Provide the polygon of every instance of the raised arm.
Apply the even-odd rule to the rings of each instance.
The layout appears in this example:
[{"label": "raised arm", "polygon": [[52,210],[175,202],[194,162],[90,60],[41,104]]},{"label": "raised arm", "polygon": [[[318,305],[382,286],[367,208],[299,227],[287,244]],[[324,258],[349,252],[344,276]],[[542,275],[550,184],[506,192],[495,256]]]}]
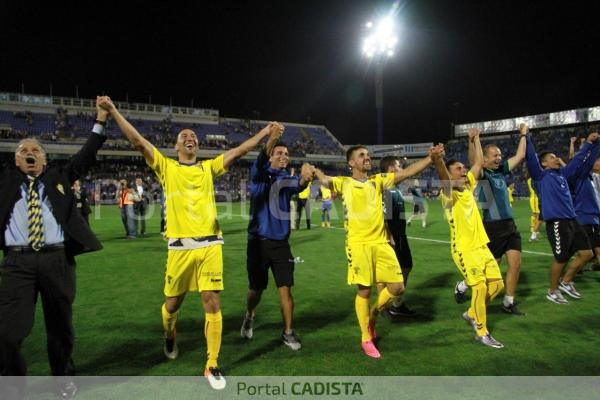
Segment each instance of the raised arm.
[{"label": "raised arm", "polygon": [[139,133],[125,118],[117,109],[114,104],[108,96],[103,96],[98,99],[99,106],[108,111],[113,119],[117,124],[124,135],[130,142],[144,157],[148,165],[153,165],[154,161],[153,152],[154,146]]},{"label": "raised arm", "polygon": [[315,168],[314,172],[317,179],[320,181],[322,185],[328,187],[326,188],[332,189],[332,177],[325,174],[319,169]]},{"label": "raised arm", "polygon": [[432,156],[433,163],[436,169],[444,195],[448,198],[451,198],[452,186],[450,175],[448,170],[444,162],[443,153],[433,153]]},{"label": "raised arm", "polygon": [[281,124],[281,130],[273,130],[270,134],[265,147],[265,151],[267,155],[267,156],[271,156],[273,150],[275,146],[279,141],[284,132],[284,128]]},{"label": "raised arm", "polygon": [[304,187],[310,183],[315,173],[316,168],[312,165],[307,163],[304,163],[301,168],[299,186]]},{"label": "raised arm", "polygon": [[586,141],[582,147],[572,160],[571,159],[563,169],[563,174],[567,179],[572,178],[579,179],[589,174],[595,161],[598,157],[600,149],[599,134],[595,131],[587,137]]},{"label": "raised arm", "polygon": [[398,183],[404,180],[421,172],[431,164],[432,160],[430,154],[424,158],[412,164],[405,168],[400,171],[394,173],[394,183]]},{"label": "raised arm", "polygon": [[[108,116],[108,112],[97,105],[96,106],[97,111],[96,122],[88,139],[82,148],[77,153],[72,156],[70,160],[65,166],[65,171],[71,184],[81,177],[86,175],[91,167],[96,161],[97,153],[106,139],[106,135],[104,133],[104,126],[106,123]],[[99,97],[97,97],[98,102]]]},{"label": "raised arm", "polygon": [[539,181],[542,176],[543,170],[541,166],[532,141],[531,135],[527,135],[526,142],[527,140],[526,151],[526,161],[529,174],[532,180]]},{"label": "raised arm", "polygon": [[528,125],[522,122],[519,126],[520,135],[518,147],[516,152],[514,156],[508,159],[508,164],[509,170],[512,170],[521,164],[525,158],[526,154],[526,149],[527,145],[526,138],[529,131]]},{"label": "raised arm", "polygon": [[[470,128],[469,131],[469,135],[468,156],[468,161],[470,166],[472,166],[476,164],[480,156],[482,161],[483,159],[483,154],[481,150],[481,154],[477,154],[477,150],[475,146],[471,146],[472,140],[472,133],[473,135],[477,132],[479,132],[479,130],[475,128]],[[476,175],[475,174],[476,179],[480,179],[480,176]]]},{"label": "raised arm", "polygon": [[577,141],[577,137],[572,137],[570,138],[569,149],[568,158],[569,160],[573,159],[573,158],[575,154],[575,142]]},{"label": "raised arm", "polygon": [[280,137],[284,129],[283,125],[275,122],[271,122],[258,133],[238,146],[224,153],[224,166],[226,169],[230,167],[236,159],[242,157],[258,145],[265,137],[277,132],[279,132],[277,139]]},{"label": "raised arm", "polygon": [[477,180],[481,179],[481,175],[483,166],[483,154],[479,137],[480,135],[480,130],[477,128],[470,128],[468,133],[469,137],[469,142],[468,146],[469,150],[469,154],[473,154],[473,161],[470,160],[471,164],[471,168],[470,171]]}]

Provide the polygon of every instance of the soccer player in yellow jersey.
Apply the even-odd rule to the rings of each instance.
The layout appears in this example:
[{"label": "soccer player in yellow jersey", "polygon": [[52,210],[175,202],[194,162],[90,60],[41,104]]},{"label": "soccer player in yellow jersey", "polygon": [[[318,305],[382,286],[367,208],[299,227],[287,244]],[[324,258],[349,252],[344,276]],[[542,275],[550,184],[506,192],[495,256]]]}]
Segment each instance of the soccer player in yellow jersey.
[{"label": "soccer player in yellow jersey", "polygon": [[220,292],[223,288],[222,233],[218,223],[214,194],[213,179],[225,173],[231,164],[260,143],[262,139],[270,135],[281,135],[284,127],[277,123],[271,123],[257,134],[237,147],[209,160],[197,161],[197,154],[199,143],[196,135],[191,129],[184,129],[178,134],[175,146],[177,160],[166,158],[131,125],[119,112],[108,97],[99,105],[109,112],[127,138],[143,155],[147,163],[155,172],[164,190],[166,209],[168,248],[164,293],[166,298],[161,310],[165,337],[164,353],[168,359],[175,359],[178,355],[175,326],[179,309],[187,292],[199,290],[205,312],[205,322],[204,333],[206,337],[208,358],[204,374],[213,389],[224,389],[225,379],[217,363],[221,343],[222,319],[220,308]]},{"label": "soccer player in yellow jersey", "polygon": [[527,182],[528,186],[530,195],[529,200],[531,212],[530,225],[530,229],[531,235],[529,241],[531,242],[539,240],[537,236],[539,231],[539,228],[541,224],[540,217],[540,208],[539,199],[535,190],[532,183],[532,179],[528,177]]},{"label": "soccer player in yellow jersey", "polygon": [[508,196],[509,203],[511,207],[513,207],[514,199],[513,192],[514,194],[514,183],[511,183],[511,184],[507,186]]},{"label": "soccer player in yellow jersey", "polygon": [[[355,301],[355,308],[361,332],[361,346],[366,355],[375,358],[380,358],[381,356],[374,342],[377,336],[375,330],[376,317],[388,304],[402,295],[404,289],[402,272],[394,251],[388,241],[384,220],[382,191],[393,187],[401,181],[424,170],[431,162],[430,155],[414,163],[407,168],[394,173],[384,173],[368,176],[372,166],[368,150],[363,146],[353,146],[347,150],[346,157],[353,176],[329,177],[317,168],[315,173],[318,180],[325,186],[340,195],[343,200],[345,215],[345,226],[347,234],[346,249],[348,268],[347,280],[349,285],[357,285],[358,291]],[[377,300],[370,310],[369,301],[372,286],[379,283],[385,286],[380,292]],[[429,151],[439,153],[443,152],[443,146],[439,145]]]},{"label": "soccer player in yellow jersey", "polygon": [[452,258],[463,276],[467,285],[472,289],[471,307],[463,314],[463,318],[472,326],[476,334],[476,340],[485,345],[495,348],[505,347],[490,335],[486,323],[486,305],[499,294],[504,286],[498,263],[487,246],[489,240],[482,222],[473,193],[477,184],[476,177],[481,176],[481,171],[483,164],[483,159],[479,137],[479,129],[469,129],[469,154],[475,154],[474,163],[469,171],[459,160],[450,159],[445,163],[442,155],[438,153],[432,155],[442,186],[442,192],[440,196],[446,217],[450,227]]}]

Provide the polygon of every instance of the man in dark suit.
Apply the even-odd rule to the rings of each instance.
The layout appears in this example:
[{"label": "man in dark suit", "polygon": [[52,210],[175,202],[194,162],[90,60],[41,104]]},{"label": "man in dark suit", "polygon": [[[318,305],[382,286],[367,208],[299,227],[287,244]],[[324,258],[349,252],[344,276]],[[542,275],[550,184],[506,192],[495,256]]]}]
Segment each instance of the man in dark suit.
[{"label": "man in dark suit", "polygon": [[[72,323],[72,305],[75,294],[75,256],[85,252],[100,250],[102,246],[82,217],[76,206],[72,186],[76,179],[86,173],[95,161],[97,152],[106,138],[103,133],[108,113],[98,107],[96,123],[85,145],[64,165],[46,165],[46,154],[40,143],[34,139],[25,139],[20,142],[15,153],[15,169],[0,169],[0,184],[3,194],[0,198],[0,247],[4,253],[4,258],[0,266],[0,375],[26,375],[27,367],[20,350],[21,345],[32,329],[38,292],[41,296],[46,326],[48,355],[52,375],[75,375],[75,370],[71,357],[74,341],[74,331]],[[62,393],[63,397],[69,397],[67,393]]]},{"label": "man in dark suit", "polygon": [[138,228],[140,237],[141,236],[145,235],[146,229],[146,215],[150,202],[151,197],[151,193],[149,188],[143,181],[142,176],[136,176],[135,183],[133,189],[138,195],[138,201],[134,201],[134,207],[136,218],[136,224]]}]

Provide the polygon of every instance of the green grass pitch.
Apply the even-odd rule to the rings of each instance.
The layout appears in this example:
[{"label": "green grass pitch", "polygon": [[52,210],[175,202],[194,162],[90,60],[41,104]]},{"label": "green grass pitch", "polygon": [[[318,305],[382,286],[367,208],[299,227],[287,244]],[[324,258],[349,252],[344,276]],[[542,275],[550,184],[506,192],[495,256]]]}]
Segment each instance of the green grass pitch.
[{"label": "green grass pitch", "polygon": [[[460,276],[450,257],[448,240],[449,234],[438,201],[430,201],[429,226],[424,230],[417,220],[408,230],[415,265],[405,294],[407,303],[419,313],[418,317],[391,322],[381,317],[378,323],[379,346],[383,359],[370,359],[362,353],[354,309],[355,288],[346,284],[346,265],[340,205],[336,200],[332,230],[315,226],[319,221],[318,202],[313,209],[313,230],[294,231],[290,239],[293,253],[305,260],[295,268],[295,327],[305,347],[295,353],[279,342],[282,326],[276,290],[271,281],[258,308],[254,338],[248,342],[240,338],[239,330],[245,308],[247,286],[245,260],[247,205],[219,205],[220,220],[224,233],[225,291],[221,293],[224,324],[220,363],[226,374],[240,376],[325,375],[597,375],[600,371],[600,319],[597,314],[600,301],[600,273],[587,271],[575,279],[583,298],[564,306],[553,304],[545,299],[551,259],[550,249],[544,235],[539,243],[528,243],[529,211],[527,201],[517,201],[515,205],[516,220],[524,239],[523,265],[517,299],[526,317],[509,316],[500,311],[501,295],[488,308],[488,323],[492,334],[507,346],[501,350],[491,349],[474,342],[471,329],[460,317],[468,304],[458,305],[453,300],[453,286]],[[162,352],[162,329],[160,312],[167,245],[159,234],[159,217],[157,208],[148,223],[148,237],[126,241],[117,207],[102,206],[97,219],[90,217],[92,226],[104,245],[104,251],[78,256],[77,277],[77,294],[74,310],[76,337],[74,359],[79,375],[197,375],[203,372],[206,350],[203,332],[203,313],[198,293],[189,293],[181,310],[177,327],[180,356],[176,361],[167,361]],[[22,347],[32,375],[49,375],[41,307],[38,303],[34,329]]]}]

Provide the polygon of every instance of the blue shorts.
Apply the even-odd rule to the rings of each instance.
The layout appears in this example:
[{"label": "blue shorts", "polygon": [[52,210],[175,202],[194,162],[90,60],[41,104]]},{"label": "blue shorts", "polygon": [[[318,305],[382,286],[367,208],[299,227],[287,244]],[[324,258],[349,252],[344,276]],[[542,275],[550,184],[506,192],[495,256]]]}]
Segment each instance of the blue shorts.
[{"label": "blue shorts", "polygon": [[321,210],[331,210],[332,206],[332,201],[330,200],[326,200],[322,202]]}]

